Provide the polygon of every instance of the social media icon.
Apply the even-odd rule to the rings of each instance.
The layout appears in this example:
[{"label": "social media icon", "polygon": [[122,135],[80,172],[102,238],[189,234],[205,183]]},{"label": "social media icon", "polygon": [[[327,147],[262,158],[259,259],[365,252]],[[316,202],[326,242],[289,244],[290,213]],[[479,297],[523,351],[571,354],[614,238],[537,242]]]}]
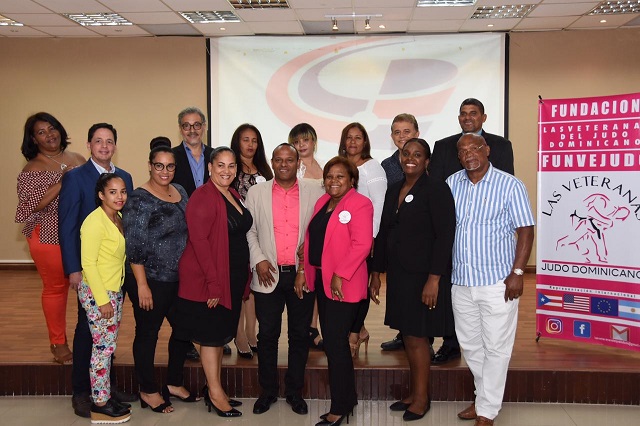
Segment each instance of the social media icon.
[{"label": "social media icon", "polygon": [[573,333],[575,337],[586,338],[590,338],[591,336],[591,326],[590,322],[584,321],[574,321],[573,326],[574,324],[574,328]]},{"label": "social media icon", "polygon": [[546,329],[547,333],[552,334],[558,334],[562,333],[563,329],[562,319],[552,318],[548,318],[547,321],[546,325]]}]

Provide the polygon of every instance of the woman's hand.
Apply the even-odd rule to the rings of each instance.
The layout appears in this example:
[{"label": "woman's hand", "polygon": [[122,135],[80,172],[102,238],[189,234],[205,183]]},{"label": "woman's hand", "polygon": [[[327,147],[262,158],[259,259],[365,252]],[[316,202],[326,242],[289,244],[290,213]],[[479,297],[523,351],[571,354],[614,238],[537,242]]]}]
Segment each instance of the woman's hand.
[{"label": "woman's hand", "polygon": [[369,292],[370,298],[375,304],[379,305],[380,303],[379,297],[379,293],[381,285],[380,277],[378,272],[372,272],[371,277],[369,288]]},{"label": "woman's hand", "polygon": [[111,319],[114,315],[114,311],[113,307],[109,301],[108,303],[103,305],[99,306],[100,315],[102,319]]},{"label": "woman's hand", "polygon": [[152,293],[147,283],[138,285],[138,290],[139,304],[140,308],[146,311],[149,311],[153,309],[153,300]]},{"label": "woman's hand", "polygon": [[439,287],[440,275],[436,275],[430,274],[423,288],[422,295],[422,302],[430,309],[436,308]]},{"label": "woman's hand", "polygon": [[218,305],[219,299],[220,298],[215,298],[213,299],[209,299],[207,300],[207,304],[208,308],[214,308]]},{"label": "woman's hand", "polygon": [[339,301],[340,301],[344,300],[344,296],[342,292],[342,285],[343,279],[335,274],[333,274],[330,286],[332,295],[332,299],[337,297]]}]

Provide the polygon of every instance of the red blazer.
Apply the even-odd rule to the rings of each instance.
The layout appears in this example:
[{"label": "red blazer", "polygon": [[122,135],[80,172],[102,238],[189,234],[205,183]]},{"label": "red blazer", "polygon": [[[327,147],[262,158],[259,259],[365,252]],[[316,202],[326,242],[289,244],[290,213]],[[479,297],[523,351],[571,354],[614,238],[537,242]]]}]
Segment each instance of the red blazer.
[{"label": "red blazer", "polygon": [[[331,300],[331,279],[334,273],[343,278],[342,290],[345,302],[355,303],[367,298],[368,274],[366,260],[371,250],[373,239],[373,205],[369,198],[358,193],[352,188],[339,202],[329,220],[326,231],[322,255],[322,275],[325,295]],[[308,259],[308,230],[307,230],[304,247],[305,257],[305,278],[310,290],[315,290],[315,279],[316,267],[309,264]],[[330,200],[329,194],[324,194],[317,202],[315,206],[313,216]],[[350,215],[349,221],[344,218]]]},{"label": "red blazer", "polygon": [[[231,302],[227,214],[226,205],[222,195],[210,180],[195,191],[188,201],[185,214],[188,228],[188,237],[186,246],[179,262],[179,283],[178,296],[184,299],[200,302],[205,302],[209,299],[219,298],[219,304],[231,310]],[[239,194],[233,189],[229,189],[236,199],[240,200]],[[251,276],[244,291],[247,292]]]}]

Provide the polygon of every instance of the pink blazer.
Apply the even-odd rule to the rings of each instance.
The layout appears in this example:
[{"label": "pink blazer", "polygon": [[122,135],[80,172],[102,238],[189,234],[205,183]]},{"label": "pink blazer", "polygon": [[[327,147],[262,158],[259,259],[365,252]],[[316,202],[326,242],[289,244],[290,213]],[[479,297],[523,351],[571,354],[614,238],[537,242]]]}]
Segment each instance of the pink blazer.
[{"label": "pink blazer", "polygon": [[[326,231],[322,255],[322,275],[325,295],[331,300],[331,279],[334,273],[343,278],[342,290],[345,302],[355,303],[367,298],[368,276],[366,261],[371,249],[373,240],[373,204],[367,197],[357,193],[355,189],[351,189],[339,202],[329,220]],[[310,290],[315,290],[315,278],[316,268],[308,263],[308,231],[307,229],[304,248],[305,258],[305,278]],[[324,194],[315,205],[313,216],[330,200],[329,194]]]}]

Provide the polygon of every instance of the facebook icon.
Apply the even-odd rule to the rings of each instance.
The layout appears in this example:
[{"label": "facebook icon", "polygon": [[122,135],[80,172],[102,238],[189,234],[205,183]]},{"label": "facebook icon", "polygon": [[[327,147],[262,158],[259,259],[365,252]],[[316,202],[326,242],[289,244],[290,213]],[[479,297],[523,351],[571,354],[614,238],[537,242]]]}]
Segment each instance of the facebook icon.
[{"label": "facebook icon", "polygon": [[590,322],[584,321],[574,321],[574,333],[573,333],[575,337],[586,338],[590,338],[591,336],[591,326]]}]

